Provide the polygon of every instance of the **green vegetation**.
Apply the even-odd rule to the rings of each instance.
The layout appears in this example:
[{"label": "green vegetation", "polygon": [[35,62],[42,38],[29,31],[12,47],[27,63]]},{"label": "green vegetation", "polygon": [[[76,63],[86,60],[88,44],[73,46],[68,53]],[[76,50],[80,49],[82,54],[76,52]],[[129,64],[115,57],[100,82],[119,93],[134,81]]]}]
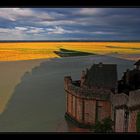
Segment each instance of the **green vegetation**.
[{"label": "green vegetation", "polygon": [[137,115],[136,126],[137,132],[140,132],[140,112],[138,112]]},{"label": "green vegetation", "polygon": [[54,51],[54,53],[55,53],[61,57],[66,57],[79,56],[93,55],[96,55],[94,53],[82,52],[81,51],[69,50],[61,48],[60,47],[60,51]]},{"label": "green vegetation", "polygon": [[104,119],[100,122],[98,120],[93,127],[93,131],[96,132],[100,132],[104,133],[105,131],[105,133],[109,132],[113,132],[112,125],[113,127],[113,122],[109,117]]}]

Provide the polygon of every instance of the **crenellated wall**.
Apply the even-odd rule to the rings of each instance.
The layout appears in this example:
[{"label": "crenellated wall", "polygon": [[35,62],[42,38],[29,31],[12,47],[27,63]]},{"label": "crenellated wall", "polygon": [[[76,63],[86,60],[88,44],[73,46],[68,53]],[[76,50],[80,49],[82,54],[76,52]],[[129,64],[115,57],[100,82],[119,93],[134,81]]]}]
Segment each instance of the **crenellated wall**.
[{"label": "crenellated wall", "polygon": [[115,132],[125,132],[124,127],[124,121],[125,123],[124,118],[125,110],[123,109],[117,109],[115,119],[116,117],[115,124]]},{"label": "crenellated wall", "polygon": [[136,128],[137,113],[140,111],[140,90],[134,90],[136,91],[131,91],[129,94],[129,96],[123,93],[114,95],[113,94],[112,101],[114,107],[115,113],[115,131],[118,132],[135,132],[137,131]]},{"label": "crenellated wall", "polygon": [[128,128],[128,132],[137,132],[136,127],[136,123],[138,110],[133,110],[135,111],[130,111],[129,120],[129,122],[128,125],[129,123]]},{"label": "crenellated wall", "polygon": [[77,115],[76,120],[81,123],[83,122],[83,100],[81,98],[77,98],[76,102],[77,100]]},{"label": "crenellated wall", "polygon": [[132,91],[130,91],[129,96],[129,101],[128,106],[130,107],[140,105],[140,89]]},{"label": "crenellated wall", "polygon": [[66,76],[64,82],[66,94],[66,114],[68,114],[71,119],[80,124],[87,125],[85,126],[90,126],[94,125],[97,120],[100,121],[104,119],[104,118],[111,117],[113,121],[114,120],[115,124],[114,128],[115,132],[136,132],[136,126],[137,114],[140,110],[140,90],[131,91],[128,96],[124,93],[116,94],[112,93],[110,90],[94,88],[95,89],[89,89],[85,87],[79,87],[74,85],[72,80],[70,76],[67,77]]},{"label": "crenellated wall", "polygon": [[84,103],[84,107],[85,105],[84,110],[84,123],[87,124],[94,124],[96,119],[96,100],[86,100],[85,98]]},{"label": "crenellated wall", "polygon": [[[109,98],[108,94],[105,93],[105,94],[100,95],[100,92],[98,96],[97,94],[97,90],[96,89],[95,93],[90,92],[90,90],[82,89],[79,87],[74,86],[72,83],[71,77],[67,77],[66,79],[65,77],[65,82],[66,100],[67,100],[66,107],[67,105],[66,113],[73,119],[78,122],[82,124],[91,126],[91,125],[95,124],[95,123],[97,119],[97,115],[96,115],[98,112],[98,116],[99,120],[101,120],[109,116],[111,116],[111,107],[110,102],[111,101],[105,100]],[[91,96],[86,96],[89,95]],[[99,109],[97,108],[100,107]]]},{"label": "crenellated wall", "polygon": [[111,103],[108,101],[98,101],[98,108],[99,112],[98,119],[100,121],[104,119],[104,118],[111,117]]}]

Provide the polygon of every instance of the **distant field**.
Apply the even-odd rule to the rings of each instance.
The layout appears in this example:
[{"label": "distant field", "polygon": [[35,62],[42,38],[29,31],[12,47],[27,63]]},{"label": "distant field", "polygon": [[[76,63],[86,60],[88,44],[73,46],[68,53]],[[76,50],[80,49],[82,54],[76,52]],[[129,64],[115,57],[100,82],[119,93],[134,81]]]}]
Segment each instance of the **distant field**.
[{"label": "distant field", "polygon": [[61,57],[55,53],[53,52],[55,51],[59,51],[60,48],[71,50],[79,51],[84,52],[92,53],[97,54],[106,54],[110,53],[119,54],[140,54],[140,43],[130,42],[126,43],[128,42],[17,42],[19,43],[14,42],[10,43],[9,42],[7,43],[0,43],[0,61],[7,61],[24,60],[39,59],[48,58]]}]

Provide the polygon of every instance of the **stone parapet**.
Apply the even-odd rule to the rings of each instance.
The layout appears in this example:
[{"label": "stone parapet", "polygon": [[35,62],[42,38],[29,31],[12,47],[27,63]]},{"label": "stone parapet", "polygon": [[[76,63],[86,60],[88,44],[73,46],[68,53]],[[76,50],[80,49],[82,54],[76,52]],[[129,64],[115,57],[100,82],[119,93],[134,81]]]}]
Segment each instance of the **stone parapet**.
[{"label": "stone parapet", "polygon": [[130,91],[129,96],[129,101],[128,105],[130,108],[136,106],[140,106],[140,89],[134,91]]},{"label": "stone parapet", "polygon": [[126,105],[127,106],[129,100],[129,96],[123,93],[119,94],[112,94],[111,99],[111,101],[114,107],[121,106],[125,106]]},{"label": "stone parapet", "polygon": [[103,100],[110,100],[110,94],[113,93],[109,90],[98,89],[98,91],[96,88],[96,90],[85,88],[80,87],[76,86],[71,83],[72,84],[67,85],[67,89],[66,87],[65,90],[75,96],[82,98],[90,99]]}]

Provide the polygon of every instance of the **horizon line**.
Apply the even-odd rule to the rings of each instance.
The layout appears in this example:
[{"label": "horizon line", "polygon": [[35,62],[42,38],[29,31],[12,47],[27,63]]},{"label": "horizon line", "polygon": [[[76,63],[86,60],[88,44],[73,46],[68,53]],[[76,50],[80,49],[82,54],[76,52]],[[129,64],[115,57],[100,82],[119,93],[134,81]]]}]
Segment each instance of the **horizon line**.
[{"label": "horizon line", "polygon": [[15,42],[140,42],[140,40],[0,40],[0,43]]}]

